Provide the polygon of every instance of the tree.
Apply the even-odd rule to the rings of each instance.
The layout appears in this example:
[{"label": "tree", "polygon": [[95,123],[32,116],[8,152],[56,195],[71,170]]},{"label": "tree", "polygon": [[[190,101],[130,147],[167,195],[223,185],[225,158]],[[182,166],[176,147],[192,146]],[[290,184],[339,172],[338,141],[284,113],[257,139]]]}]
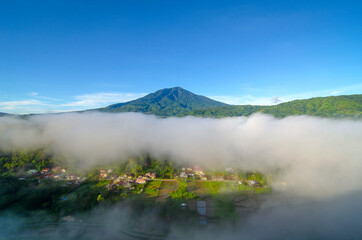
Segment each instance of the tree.
[{"label": "tree", "polygon": [[104,196],[103,198],[102,194],[99,194],[97,198],[98,203],[99,202],[104,201]]}]

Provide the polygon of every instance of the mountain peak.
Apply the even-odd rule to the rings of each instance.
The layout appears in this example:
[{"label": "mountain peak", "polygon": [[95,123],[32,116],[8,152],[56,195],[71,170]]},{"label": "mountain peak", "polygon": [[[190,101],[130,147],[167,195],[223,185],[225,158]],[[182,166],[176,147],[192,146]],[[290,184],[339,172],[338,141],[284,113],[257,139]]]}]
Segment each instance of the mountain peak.
[{"label": "mountain peak", "polygon": [[100,109],[101,111],[112,112],[141,112],[153,114],[163,116],[179,116],[185,113],[193,110],[206,109],[218,107],[228,105],[221,102],[216,101],[201,95],[197,95],[178,86],[175,87],[162,89],[155,92],[149,94],[142,98],[137,99],[129,102],[116,104],[111,105],[105,108]]}]

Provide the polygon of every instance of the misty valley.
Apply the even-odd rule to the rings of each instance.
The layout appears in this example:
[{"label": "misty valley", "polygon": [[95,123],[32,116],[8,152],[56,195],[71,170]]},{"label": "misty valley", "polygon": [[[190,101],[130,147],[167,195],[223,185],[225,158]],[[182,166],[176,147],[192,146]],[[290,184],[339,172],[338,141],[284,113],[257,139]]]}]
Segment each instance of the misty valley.
[{"label": "misty valley", "polygon": [[213,239],[330,239],[359,239],[362,233],[360,227],[362,208],[362,183],[360,176],[362,150],[361,146],[362,126],[359,119],[330,119],[306,116],[292,116],[280,119],[259,113],[247,117],[215,118],[188,117],[178,118],[165,118],[139,113],[111,113],[85,112],[75,113],[26,116],[2,116],[0,122],[0,239]]},{"label": "misty valley", "polygon": [[[149,155],[146,155],[91,168],[83,169],[67,159],[44,153],[43,149],[38,151],[24,152],[1,153],[0,159],[1,179],[0,208],[3,214],[12,213],[24,217],[28,223],[19,228],[7,230],[9,235],[21,232],[24,237],[36,228],[43,229],[45,237],[56,225],[78,228],[88,228],[89,220],[96,210],[101,208],[105,211],[110,210],[131,209],[132,213],[128,215],[128,221],[119,225],[120,234],[133,235],[137,237],[152,236],[161,238],[167,234],[171,226],[177,226],[181,229],[190,226],[220,225],[233,224],[241,218],[246,217],[258,209],[260,202],[272,191],[268,183],[272,179],[258,172],[248,172],[233,168],[217,169],[203,169],[197,166],[191,166],[183,167],[170,160],[158,160]],[[143,221],[139,218],[145,218],[164,223],[158,226],[154,226],[147,221]],[[92,222],[100,227],[104,227],[104,219],[99,222]],[[34,217],[38,218],[34,225]]]}]

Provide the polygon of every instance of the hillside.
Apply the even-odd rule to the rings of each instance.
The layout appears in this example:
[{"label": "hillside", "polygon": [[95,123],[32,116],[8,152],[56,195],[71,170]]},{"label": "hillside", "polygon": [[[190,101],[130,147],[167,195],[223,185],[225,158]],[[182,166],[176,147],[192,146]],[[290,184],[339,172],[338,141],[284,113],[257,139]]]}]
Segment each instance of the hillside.
[{"label": "hillside", "polygon": [[189,115],[207,117],[217,117],[248,116],[256,112],[260,112],[272,115],[279,118],[294,115],[306,115],[324,117],[353,117],[362,118],[362,94],[324,97],[319,97],[301,100],[296,100],[271,106],[243,105],[230,105],[210,99],[204,96],[198,95],[179,87],[173,87],[160,90],[138,99],[124,103],[114,104],[104,108],[94,110],[105,112],[140,112],[157,115],[162,117],[177,116],[185,116]]},{"label": "hillside", "polygon": [[302,100],[296,100],[289,102],[282,103],[272,106],[263,106],[241,105],[240,106],[232,105],[211,109],[195,110],[190,113],[191,115],[209,117],[218,117],[241,116],[248,116],[254,113],[259,112],[270,114],[276,117],[284,117],[292,115],[305,115],[325,117],[362,117],[362,94],[357,95],[348,95],[325,97],[319,97]]},{"label": "hillside", "polygon": [[111,105],[104,108],[97,109],[98,111],[107,112],[141,112],[149,114],[154,114],[160,116],[178,116],[187,115],[191,111],[201,109],[206,109],[219,107],[228,105],[208,98],[207,97],[194,94],[182,88],[178,87],[173,88],[168,88],[156,91],[155,93],[148,94],[147,96],[131,101],[124,103],[120,103]]}]

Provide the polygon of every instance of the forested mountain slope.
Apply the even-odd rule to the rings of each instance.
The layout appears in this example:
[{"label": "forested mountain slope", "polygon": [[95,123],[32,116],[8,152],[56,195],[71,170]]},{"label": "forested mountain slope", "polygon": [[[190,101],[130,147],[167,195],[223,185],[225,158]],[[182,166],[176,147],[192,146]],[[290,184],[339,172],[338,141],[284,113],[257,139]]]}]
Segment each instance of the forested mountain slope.
[{"label": "forested mountain slope", "polygon": [[218,117],[241,116],[248,116],[254,113],[259,112],[270,114],[276,117],[284,117],[292,115],[305,115],[325,117],[362,117],[362,94],[357,95],[348,95],[324,97],[319,97],[302,100],[296,100],[289,102],[281,103],[277,105],[270,106],[234,105],[225,106],[217,108],[197,110],[192,111],[190,115],[209,117]]},{"label": "forested mountain slope", "polygon": [[159,90],[154,93],[149,94],[145,97],[124,103],[120,103],[111,105],[104,108],[97,109],[98,111],[107,112],[141,112],[150,114],[154,114],[160,116],[179,116],[187,114],[191,111],[199,109],[206,109],[224,106],[228,105],[203,96],[194,94],[186,90],[179,87],[173,87],[175,88],[170,88]]}]

